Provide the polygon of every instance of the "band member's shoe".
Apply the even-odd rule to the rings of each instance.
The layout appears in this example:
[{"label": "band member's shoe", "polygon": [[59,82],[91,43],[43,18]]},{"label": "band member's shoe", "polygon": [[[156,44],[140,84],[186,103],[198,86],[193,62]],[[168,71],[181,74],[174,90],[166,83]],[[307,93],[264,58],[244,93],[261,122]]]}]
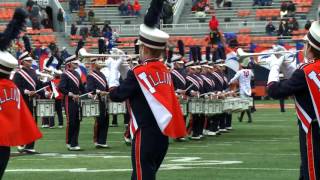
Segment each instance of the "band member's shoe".
[{"label": "band member's shoe", "polygon": [[95,143],[95,147],[98,148],[109,148],[109,145],[107,144],[101,144]]},{"label": "band member's shoe", "polygon": [[70,144],[66,144],[66,146],[68,149],[72,146]]},{"label": "band member's shoe", "polygon": [[49,125],[45,125],[45,124],[40,127],[44,128],[49,128]]},{"label": "band member's shoe", "polygon": [[178,138],[177,137],[176,141],[181,142],[187,141],[186,140],[186,138],[182,137]]},{"label": "band member's shoe", "polygon": [[226,127],[227,130],[232,130],[234,128],[230,127]]},{"label": "band member's shoe", "polygon": [[190,139],[193,140],[200,140],[201,139],[200,135],[198,136],[191,136]]},{"label": "band member's shoe", "polygon": [[49,129],[54,129],[55,127],[54,126],[50,126]]},{"label": "band member's shoe", "polygon": [[68,150],[71,151],[79,151],[83,150],[79,147],[81,146],[77,146],[73,147],[69,147]]},{"label": "band member's shoe", "polygon": [[248,120],[248,123],[252,123],[252,120]]},{"label": "band member's shoe", "polygon": [[208,136],[216,136],[217,134],[215,132],[209,131],[207,133]]},{"label": "band member's shoe", "polygon": [[227,129],[220,129],[220,132],[224,133],[228,132]]},{"label": "band member's shoe", "polygon": [[62,129],[63,127],[63,125],[59,125],[58,128]]},{"label": "band member's shoe", "polygon": [[36,149],[24,149],[24,152],[28,154],[40,154],[34,150]]},{"label": "band member's shoe", "polygon": [[111,124],[110,127],[118,127],[118,124]]},{"label": "band member's shoe", "polygon": [[203,135],[208,135],[209,130],[204,129],[203,131]]},{"label": "band member's shoe", "polygon": [[23,153],[24,151],[25,146],[17,146],[17,149],[19,153]]}]

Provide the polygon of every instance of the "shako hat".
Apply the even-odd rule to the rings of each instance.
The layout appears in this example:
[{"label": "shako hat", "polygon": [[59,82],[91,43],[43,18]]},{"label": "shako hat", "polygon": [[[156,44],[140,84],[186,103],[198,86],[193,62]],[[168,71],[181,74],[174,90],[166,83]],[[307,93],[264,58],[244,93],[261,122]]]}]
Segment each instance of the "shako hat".
[{"label": "shako hat", "polygon": [[311,46],[319,51],[320,51],[320,25],[319,21],[314,21],[311,26],[308,33],[307,34],[304,39],[308,42]]},{"label": "shako hat", "polygon": [[161,30],[156,27],[158,24],[160,17],[160,15],[162,11],[164,0],[152,0],[151,4],[146,15],[144,20],[144,24],[140,25],[139,39],[137,43],[138,45],[142,44],[150,48],[155,49],[164,49],[166,45],[166,43],[169,38],[169,34]]},{"label": "shako hat", "polygon": [[12,70],[18,66],[18,62],[16,58],[11,54],[7,51],[11,43],[11,41],[17,38],[23,28],[26,19],[28,15],[28,13],[22,9],[18,7],[15,11],[12,19],[8,24],[4,32],[0,33],[0,72],[6,74],[10,74]]}]

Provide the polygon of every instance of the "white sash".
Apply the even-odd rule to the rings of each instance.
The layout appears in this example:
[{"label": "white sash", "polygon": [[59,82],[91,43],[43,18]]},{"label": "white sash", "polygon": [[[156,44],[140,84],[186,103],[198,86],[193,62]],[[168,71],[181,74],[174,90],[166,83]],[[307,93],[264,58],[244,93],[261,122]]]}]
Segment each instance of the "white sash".
[{"label": "white sash", "polygon": [[176,76],[184,85],[186,84],[186,80],[185,79],[178,71],[174,70],[172,70],[172,74]]},{"label": "white sash", "polygon": [[79,86],[79,79],[74,75],[70,72],[69,71],[65,71],[65,73],[77,86],[78,88]]},{"label": "white sash", "polygon": [[36,82],[32,79],[34,78],[30,77],[30,75],[22,69],[21,69],[17,72],[33,87],[33,90],[36,90]]},{"label": "white sash", "polygon": [[104,79],[99,76],[99,75],[94,72],[93,71],[90,75],[95,79],[102,85],[103,85],[104,88],[106,88],[106,83]]}]

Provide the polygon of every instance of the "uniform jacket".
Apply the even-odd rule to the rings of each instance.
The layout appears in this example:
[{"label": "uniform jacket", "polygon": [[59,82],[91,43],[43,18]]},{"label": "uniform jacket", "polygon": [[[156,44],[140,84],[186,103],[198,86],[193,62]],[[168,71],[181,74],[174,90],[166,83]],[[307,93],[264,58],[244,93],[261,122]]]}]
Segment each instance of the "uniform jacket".
[{"label": "uniform jacket", "polygon": [[174,89],[176,90],[179,89],[184,90],[186,87],[186,75],[182,69],[173,69],[171,73],[172,80],[174,85]]},{"label": "uniform jacket", "polygon": [[294,95],[295,99],[310,117],[311,119],[315,119],[316,117],[314,110],[313,105],[306,80],[305,78],[305,74],[302,68],[302,67],[298,69],[297,69],[289,79],[278,82],[273,82],[269,83],[268,88],[268,95],[273,98],[277,99],[286,97]]},{"label": "uniform jacket", "polygon": [[[59,86],[58,86],[60,91],[65,95],[68,96],[68,93],[71,92],[74,94],[79,95],[82,93],[86,92],[85,91],[84,87],[81,81],[80,74],[75,71],[67,71],[61,75],[61,80]],[[73,80],[68,76],[66,72],[71,73],[75,79]]]},{"label": "uniform jacket", "polygon": [[143,93],[133,72],[133,71],[129,70],[126,79],[120,82],[120,86],[110,90],[110,94],[109,95],[111,100],[115,102],[122,102],[128,99],[129,104],[132,111],[135,116],[138,126],[138,127],[143,128],[154,128],[160,131],[154,116],[147,102]]}]

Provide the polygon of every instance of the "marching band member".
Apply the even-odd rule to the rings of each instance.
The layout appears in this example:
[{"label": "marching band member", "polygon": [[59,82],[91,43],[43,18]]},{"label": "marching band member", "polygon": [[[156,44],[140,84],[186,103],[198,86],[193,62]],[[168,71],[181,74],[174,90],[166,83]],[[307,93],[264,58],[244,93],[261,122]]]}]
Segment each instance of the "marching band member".
[{"label": "marching band member", "polygon": [[109,124],[109,115],[106,110],[106,105],[108,90],[107,82],[106,78],[102,72],[100,71],[103,66],[105,66],[105,62],[96,58],[92,59],[91,58],[92,67],[92,71],[87,77],[87,92],[92,92],[91,97],[95,99],[97,97],[99,101],[99,105],[100,115],[99,117],[96,117],[94,128],[94,143],[97,149],[98,148],[105,148],[109,147],[107,143],[107,139]]},{"label": "marching band member", "polygon": [[66,68],[65,72],[61,76],[61,80],[59,86],[58,86],[63,95],[64,95],[65,109],[67,119],[66,136],[66,142],[68,150],[73,151],[77,151],[81,150],[78,141],[79,134],[80,128],[80,112],[79,97],[82,92],[84,92],[84,87],[81,81],[80,75],[76,70],[79,66],[80,61],[77,59],[76,55],[72,55],[65,60]]},{"label": "marching band member", "polygon": [[[222,62],[219,62],[213,65],[214,68],[212,73],[213,75],[215,84],[217,88],[216,88],[219,94],[220,91],[220,93],[226,90],[227,86],[227,85],[226,81],[221,71],[221,67],[220,63]],[[219,128],[217,133],[219,134],[221,132],[226,132],[226,114],[224,113],[222,113],[217,115],[217,121],[216,121]]]},{"label": "marching band member", "polygon": [[[186,82],[186,88],[187,86],[186,93],[187,95],[193,97],[199,97],[200,93],[200,89],[201,87],[199,83],[198,79],[195,75],[196,71],[196,67],[193,60],[189,60],[191,61],[185,63],[186,71],[187,71]],[[201,116],[198,114],[191,114],[190,117],[189,125],[188,125],[192,132],[190,139],[195,140],[200,140],[202,132],[200,132],[199,126],[201,119],[200,120]]]},{"label": "marching band member", "polygon": [[[229,85],[237,81],[238,79],[239,83],[240,93],[240,98],[252,97],[251,96],[251,80],[253,79],[254,75],[251,69],[246,68],[242,66],[239,68],[241,68],[234,76],[231,80],[230,79]],[[239,118],[238,118],[241,123],[245,112],[246,112],[248,116],[248,123],[250,123],[252,122],[251,111],[249,108],[248,110],[242,111]]]},{"label": "marching band member", "polygon": [[[21,67],[15,74],[13,78],[13,81],[19,89],[22,94],[23,98],[29,109],[35,119],[35,122],[37,122],[37,118],[35,113],[36,99],[38,95],[36,91],[36,90],[41,88],[43,84],[39,79],[34,69],[32,69],[32,63],[33,59],[29,56],[29,52],[26,51],[19,56],[19,59],[21,63]],[[36,142],[32,142],[24,146],[19,146],[18,148],[19,152],[23,152],[32,154],[37,153],[34,148]],[[38,93],[44,93],[42,92],[44,91],[40,92]]]},{"label": "marching band member", "polygon": [[[145,18],[145,23],[140,26],[139,40],[141,65],[135,67],[132,71],[129,70],[126,78],[120,84],[116,74],[122,69],[128,69],[128,67],[121,65],[123,58],[119,60],[112,62],[111,68],[109,85],[110,91],[110,97],[112,101],[121,102],[128,99],[131,108],[130,112],[132,119],[130,127],[133,136],[132,145],[132,164],[133,170],[131,179],[136,180],[146,179],[151,180],[156,179],[156,174],[166,154],[168,147],[168,136],[174,138],[185,136],[186,132],[182,113],[180,108],[176,108],[179,104],[175,94],[170,74],[165,65],[161,62],[160,57],[164,51],[169,35],[155,27],[158,22],[158,19],[163,7],[163,0],[152,0],[151,5]],[[122,75],[127,74],[123,70]]]},{"label": "marching band member", "polygon": [[[320,69],[320,26],[319,21],[314,21],[311,26],[308,33],[305,37],[304,56],[306,63],[301,65],[298,69],[295,69],[295,63],[284,62],[285,56],[279,59],[272,60],[270,64],[270,71],[268,79],[268,95],[277,99],[294,95],[296,111],[298,118],[301,160],[300,173],[300,179],[307,180],[316,180],[320,179],[320,135],[319,124],[320,120],[319,111],[319,101],[320,93],[319,95],[320,83],[319,77]],[[279,77],[280,73],[280,68],[283,73],[285,80],[281,81]]]},{"label": "marching band member", "polygon": [[[198,98],[204,99],[204,96],[200,96],[205,93],[206,93],[206,88],[204,85],[204,81],[201,75],[201,62],[199,58],[201,58],[201,53],[199,57],[199,55],[197,56],[198,62],[195,62],[195,72],[194,76],[195,78],[198,82],[200,87],[199,89],[199,93],[200,93]],[[194,122],[193,125],[193,130],[196,131],[200,138],[202,138],[204,134],[203,135],[203,131],[205,123],[205,117],[204,113],[200,113],[202,114],[198,114],[198,121]],[[197,47],[197,51],[199,51],[199,48],[201,47]],[[202,52],[197,52],[200,53]]]},{"label": "marching band member", "polygon": [[0,95],[1,102],[0,111],[1,111],[0,116],[0,179],[2,179],[4,173],[10,156],[10,146],[17,146],[23,144],[27,144],[41,138],[42,135],[38,129],[33,117],[28,108],[28,107],[22,97],[23,91],[19,91],[19,88],[15,85],[13,81],[9,80],[10,72],[14,70],[18,65],[18,60],[8,52],[7,49],[10,45],[11,41],[17,37],[22,29],[25,22],[25,18],[27,17],[27,13],[21,9],[16,9],[12,19],[3,33],[0,33],[0,86],[1,90]]},{"label": "marching band member", "polygon": [[[215,85],[212,79],[211,78],[212,73],[211,72],[212,66],[208,65],[208,62],[205,60],[201,62],[202,71],[201,76],[203,80],[205,89],[205,93],[207,93],[214,92],[215,88]],[[202,134],[210,136],[215,136],[216,134],[212,127],[214,122],[213,122],[214,120],[212,115],[206,117],[206,121],[204,129],[204,133]],[[204,97],[207,98],[211,98],[211,95],[208,95]]]},{"label": "marching band member", "polygon": [[[180,55],[178,54],[173,56],[171,60],[173,64],[173,69],[171,70],[171,74],[172,80],[174,87],[176,93],[184,99],[186,98],[185,92],[186,84],[186,73],[184,67],[183,69],[184,61],[181,59],[184,58]],[[186,139],[183,137],[179,137],[181,138],[177,138],[177,140],[181,141],[185,141]],[[184,120],[186,121],[187,117],[187,116],[188,115],[184,116]]]}]

